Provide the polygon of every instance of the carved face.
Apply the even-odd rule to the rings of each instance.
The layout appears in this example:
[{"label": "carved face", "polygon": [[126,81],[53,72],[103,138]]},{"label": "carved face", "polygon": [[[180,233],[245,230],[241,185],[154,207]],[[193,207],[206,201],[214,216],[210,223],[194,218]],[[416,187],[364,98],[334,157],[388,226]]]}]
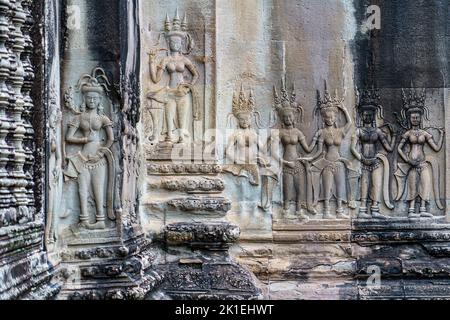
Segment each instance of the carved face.
[{"label": "carved face", "polygon": [[421,114],[416,112],[417,113],[411,113],[410,116],[410,122],[412,126],[420,126],[421,122]]},{"label": "carved face", "polygon": [[249,113],[243,112],[245,113],[239,113],[237,116],[238,121],[239,123],[239,127],[242,129],[248,129],[251,125],[251,116]]},{"label": "carved face", "polygon": [[180,37],[176,36],[173,36],[169,38],[169,47],[172,52],[181,52],[182,50],[182,40]]},{"label": "carved face", "polygon": [[334,108],[326,108],[321,111],[321,112],[323,120],[326,126],[331,126],[335,125],[336,121],[336,109]]},{"label": "carved face", "polygon": [[99,107],[101,101],[101,97],[99,93],[95,92],[87,92],[84,97],[87,108],[91,109],[95,109]]},{"label": "carved face", "polygon": [[364,124],[372,124],[375,118],[375,112],[372,110],[364,110],[362,113],[362,120]]},{"label": "carved face", "polygon": [[294,115],[292,111],[284,111],[282,115],[283,118],[282,119],[284,125],[286,126],[290,126],[294,125]]}]

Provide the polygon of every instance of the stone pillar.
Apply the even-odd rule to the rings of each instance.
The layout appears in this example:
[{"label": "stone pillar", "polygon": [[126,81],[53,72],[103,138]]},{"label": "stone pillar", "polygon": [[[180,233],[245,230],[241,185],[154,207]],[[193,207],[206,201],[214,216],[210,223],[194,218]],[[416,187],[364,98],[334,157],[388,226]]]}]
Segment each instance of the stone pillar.
[{"label": "stone pillar", "polygon": [[[40,129],[44,125],[39,121],[42,110],[37,111],[31,96],[31,89],[36,88],[35,96],[40,96],[39,82],[35,82],[34,71],[31,64],[31,55],[33,51],[31,36],[35,20],[40,21],[43,17],[43,6],[37,4],[33,6],[30,0],[5,0],[0,2],[0,54],[1,58],[0,73],[0,118],[2,123],[0,131],[0,177],[0,276],[3,280],[0,285],[0,299],[44,299],[53,297],[59,290],[59,284],[49,284],[53,270],[43,246],[44,230],[44,220],[43,209],[39,204],[42,190],[34,184],[35,178],[34,169],[37,162],[34,154],[41,152],[42,141],[33,140],[34,132],[32,122]],[[40,39],[35,50],[40,50]],[[41,63],[40,57],[36,54],[35,59]]]}]

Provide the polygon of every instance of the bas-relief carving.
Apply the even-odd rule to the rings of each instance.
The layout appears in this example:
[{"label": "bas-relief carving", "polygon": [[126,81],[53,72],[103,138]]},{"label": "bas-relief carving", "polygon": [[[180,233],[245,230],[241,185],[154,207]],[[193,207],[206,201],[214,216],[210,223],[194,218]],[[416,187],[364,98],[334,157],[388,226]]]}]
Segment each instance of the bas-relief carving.
[{"label": "bas-relief carving", "polygon": [[[367,218],[386,219],[387,217],[380,213],[380,203],[383,198],[386,207],[391,210],[395,208],[391,202],[390,187],[390,166],[388,158],[379,149],[379,143],[388,152],[393,152],[396,141],[393,125],[386,123],[379,127],[377,123],[377,115],[384,121],[383,109],[380,103],[380,98],[378,90],[371,90],[363,90],[361,94],[358,94],[357,109],[357,127],[353,136],[351,148],[352,153],[361,163],[360,197],[361,204],[359,209],[358,218],[363,219]],[[370,214],[368,207],[370,200]]]},{"label": "bas-relief carving", "polygon": [[312,197],[311,180],[309,167],[309,163],[300,157],[298,151],[300,146],[309,154],[312,150],[306,140],[305,136],[299,128],[303,118],[304,112],[303,108],[296,100],[297,95],[294,86],[290,94],[287,88],[286,79],[283,78],[280,92],[279,94],[275,85],[274,90],[274,98],[275,108],[280,122],[279,137],[271,136],[271,143],[275,143],[275,137],[281,142],[283,155],[279,157],[275,154],[276,160],[280,160],[282,167],[282,182],[283,204],[283,214],[289,217],[291,202],[295,202],[295,210],[296,214],[300,219],[305,220],[309,219],[305,213],[305,209],[314,214],[318,213],[312,205]]},{"label": "bas-relief carving", "polygon": [[48,206],[47,213],[47,221],[45,238],[47,245],[53,245],[57,239],[57,234],[55,226],[56,221],[56,217],[61,207],[61,192],[60,188],[62,180],[62,160],[63,162],[61,151],[61,135],[60,128],[62,117],[62,113],[58,103],[55,88],[52,88],[50,92],[49,115],[49,154],[48,165],[50,169],[49,176]]},{"label": "bas-relief carving", "polygon": [[[354,181],[358,174],[352,166],[351,162],[347,159],[342,157],[340,149],[344,139],[352,127],[353,121],[348,111],[343,103],[344,99],[339,97],[337,89],[333,98],[325,85],[324,97],[322,99],[318,91],[318,104],[315,110],[315,114],[321,118],[322,126],[313,138],[313,145],[317,145],[317,150],[315,154],[311,156],[311,174],[313,189],[314,205],[322,200],[324,209],[323,216],[324,219],[332,218],[330,210],[330,201],[335,198],[336,204],[336,218],[347,218],[343,204],[346,202],[351,209],[357,208],[353,195]],[[339,126],[337,119],[339,111],[343,113],[345,117],[345,125]]]},{"label": "bas-relief carving", "polygon": [[[116,216],[113,199],[114,195],[115,165],[114,156],[111,150],[114,141],[113,124],[110,118],[105,113],[106,94],[110,91],[110,84],[103,69],[97,68],[90,74],[86,74],[81,77],[76,88],[83,98],[83,102],[78,109],[70,102],[73,98],[69,92],[67,105],[71,110],[71,114],[65,116],[69,119],[65,135],[67,168],[63,171],[66,182],[74,179],[77,183],[77,190],[79,209],[78,223],[72,228],[79,229],[105,229],[107,225],[106,220],[115,221]],[[70,197],[76,197],[75,193]]]},{"label": "bas-relief carving", "polygon": [[[156,86],[146,95],[150,106],[145,115],[144,124],[146,132],[145,134],[150,146],[156,144],[156,154],[172,149],[175,144],[190,144],[199,138],[196,129],[202,121],[201,117],[200,102],[196,86],[200,76],[198,69],[190,56],[194,48],[194,41],[188,30],[188,24],[187,15],[181,20],[177,9],[175,16],[171,22],[168,14],[164,25],[164,32],[159,35],[157,45],[148,53],[149,61],[150,79]],[[165,52],[166,56],[160,59],[157,58],[160,52]],[[164,48],[159,47],[161,40],[165,40],[166,44]]]},{"label": "bas-relief carving", "polygon": [[177,191],[189,193],[219,193],[225,190],[225,185],[223,179],[216,179],[202,178],[200,179],[189,179],[185,180],[175,179],[166,179],[161,181],[160,186],[164,189],[170,191]]},{"label": "bas-relief carving", "polygon": [[[426,145],[435,153],[440,152],[443,146],[445,132],[443,128],[431,127],[424,127],[424,120],[429,120],[429,111],[425,103],[426,96],[425,89],[418,94],[412,87],[408,93],[402,90],[403,107],[401,113],[398,117],[399,124],[404,132],[402,136],[397,150],[400,157],[403,162],[398,162],[395,174],[397,185],[397,201],[406,200],[409,204],[408,214],[409,218],[418,218],[422,217],[429,218],[433,217],[429,210],[430,203],[433,197],[439,210],[443,210],[444,206],[441,201],[440,190],[440,167],[436,158],[431,154],[426,154]],[[437,132],[438,138],[436,142],[433,131]]]},{"label": "bas-relief carving", "polygon": [[260,114],[255,109],[255,98],[252,90],[249,91],[248,99],[242,85],[239,95],[234,94],[233,99],[232,113],[229,115],[229,119],[234,119],[237,123],[238,128],[233,130],[227,140],[228,140],[225,152],[226,160],[223,170],[231,174],[236,177],[234,186],[237,190],[239,198],[234,201],[238,201],[240,206],[239,211],[245,210],[256,211],[256,205],[250,204],[250,208],[244,208],[244,204],[249,202],[251,196],[247,195],[250,186],[261,188],[261,200],[259,205],[264,211],[269,211],[271,207],[271,196],[274,185],[278,178],[276,173],[271,170],[269,160],[264,151],[265,146],[261,144],[258,138],[258,132],[251,127],[253,118],[258,128],[261,128]]}]

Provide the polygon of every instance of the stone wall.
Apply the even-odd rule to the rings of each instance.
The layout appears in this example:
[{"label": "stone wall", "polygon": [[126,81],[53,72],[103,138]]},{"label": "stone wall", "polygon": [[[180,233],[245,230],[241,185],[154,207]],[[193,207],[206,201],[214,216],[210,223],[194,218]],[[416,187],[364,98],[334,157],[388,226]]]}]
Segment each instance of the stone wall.
[{"label": "stone wall", "polygon": [[448,268],[450,229],[447,212],[450,196],[446,151],[448,127],[448,0],[421,1],[345,0],[257,0],[127,1],[51,0],[40,3],[23,0],[1,0],[0,5],[0,261],[0,298],[76,299],[330,299],[449,298]]}]

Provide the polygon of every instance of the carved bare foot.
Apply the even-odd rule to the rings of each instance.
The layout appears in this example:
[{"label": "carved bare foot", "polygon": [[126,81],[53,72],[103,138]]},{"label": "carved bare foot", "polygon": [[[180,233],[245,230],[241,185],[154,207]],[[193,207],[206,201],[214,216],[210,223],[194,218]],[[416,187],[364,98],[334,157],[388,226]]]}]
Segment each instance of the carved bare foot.
[{"label": "carved bare foot", "polygon": [[384,219],[388,219],[390,218],[386,216],[381,214],[378,212],[372,212],[372,218],[377,219],[381,219],[386,220]]},{"label": "carved bare foot", "polygon": [[77,226],[80,229],[89,229],[90,224],[89,223],[88,221],[80,221]]},{"label": "carved bare foot", "polygon": [[414,208],[410,208],[408,212],[408,218],[412,219],[415,218],[420,218],[420,214],[415,213],[415,209]]},{"label": "carved bare foot", "polygon": [[357,205],[355,201],[350,201],[348,205],[350,209],[356,209],[357,207]]},{"label": "carved bare foot", "polygon": [[342,208],[338,208],[336,212],[336,218],[339,219],[347,219],[350,217],[344,214],[344,209]]},{"label": "carved bare foot", "polygon": [[331,214],[329,209],[325,209],[323,215],[323,219],[330,220],[328,219],[333,219],[333,216]]},{"label": "carved bare foot", "polygon": [[97,221],[96,223],[92,224],[90,224],[88,228],[92,230],[98,230],[105,229],[106,227],[105,221]]},{"label": "carved bare foot", "polygon": [[427,212],[426,207],[420,207],[420,217],[427,218],[432,218],[434,217],[431,213]]},{"label": "carved bare foot", "polygon": [[316,206],[310,205],[309,204],[307,209],[308,211],[309,212],[314,215],[317,215],[318,213],[317,209],[314,207]]},{"label": "carved bare foot", "polygon": [[305,213],[304,209],[299,209],[301,210],[296,211],[297,216],[302,220],[306,222],[310,219],[309,218]]},{"label": "carved bare foot", "polygon": [[368,214],[368,212],[367,207],[360,207],[359,210],[357,218],[360,219],[370,219],[371,217],[372,216]]}]

